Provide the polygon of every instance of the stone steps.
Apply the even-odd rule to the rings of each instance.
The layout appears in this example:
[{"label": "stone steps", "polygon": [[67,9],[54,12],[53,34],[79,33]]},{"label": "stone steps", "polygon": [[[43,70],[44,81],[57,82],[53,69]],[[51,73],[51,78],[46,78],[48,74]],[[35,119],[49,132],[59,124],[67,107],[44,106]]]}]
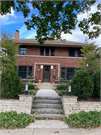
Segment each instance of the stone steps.
[{"label": "stone steps", "polygon": [[39,84],[38,82],[37,87],[40,89],[52,89],[56,88],[57,84],[44,83]]},{"label": "stone steps", "polygon": [[36,96],[35,99],[39,99],[52,100],[61,100],[61,97],[59,96],[49,96],[51,97],[47,96]]},{"label": "stone steps", "polygon": [[63,109],[61,98],[60,96],[55,96],[57,97],[52,96],[54,97],[50,96],[52,97],[44,96],[36,96],[34,99],[34,101],[32,107],[32,115],[30,116],[33,116],[37,118],[61,118],[66,117],[62,114],[64,114]]},{"label": "stone steps", "polygon": [[47,108],[48,109],[44,108],[35,108],[37,109],[32,109],[32,112],[35,112],[39,114],[62,114],[63,113],[63,109],[59,109]]},{"label": "stone steps", "polygon": [[62,108],[62,104],[55,104],[43,103],[34,103],[32,106],[32,108],[52,108],[61,109]]},{"label": "stone steps", "polygon": [[33,114],[30,116],[37,118],[54,118],[52,119],[59,118],[64,118],[65,116],[66,115],[58,114]]},{"label": "stone steps", "polygon": [[61,100],[56,99],[58,100],[54,100],[42,99],[37,99],[33,102],[36,103],[48,103],[55,104],[62,103]]}]

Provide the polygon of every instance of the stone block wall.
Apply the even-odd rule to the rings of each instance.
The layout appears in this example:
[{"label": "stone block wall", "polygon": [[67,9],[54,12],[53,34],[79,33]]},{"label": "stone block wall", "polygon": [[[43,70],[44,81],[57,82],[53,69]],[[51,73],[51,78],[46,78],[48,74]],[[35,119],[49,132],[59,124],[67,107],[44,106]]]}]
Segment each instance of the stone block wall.
[{"label": "stone block wall", "polygon": [[101,102],[97,102],[83,101],[84,102],[81,101],[77,102],[77,97],[75,96],[63,96],[62,100],[64,112],[65,114],[65,116],[67,116],[73,113],[79,113],[81,111],[89,112],[90,111],[101,111]]},{"label": "stone block wall", "polygon": [[0,112],[1,112],[16,111],[18,114],[22,112],[24,113],[31,114],[32,103],[33,101],[33,96],[31,95],[19,95],[19,100],[14,100],[6,99],[8,100],[2,99],[0,99]]}]

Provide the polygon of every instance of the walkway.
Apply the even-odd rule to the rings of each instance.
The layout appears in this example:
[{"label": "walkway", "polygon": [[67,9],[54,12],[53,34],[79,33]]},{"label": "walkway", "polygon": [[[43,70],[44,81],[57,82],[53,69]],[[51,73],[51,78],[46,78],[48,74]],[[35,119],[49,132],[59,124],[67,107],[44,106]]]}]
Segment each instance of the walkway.
[{"label": "walkway", "polygon": [[48,89],[42,89],[38,90],[38,91],[36,95],[37,96],[46,96],[44,97],[49,96],[47,97],[51,96],[55,96],[55,97],[59,95],[53,90],[51,89],[46,90]]},{"label": "walkway", "polygon": [[63,122],[64,121],[56,120],[36,120],[35,123],[33,123],[28,126],[24,129],[8,130],[0,130],[0,135],[101,135],[101,128],[93,129],[76,129],[68,128],[68,125]]}]

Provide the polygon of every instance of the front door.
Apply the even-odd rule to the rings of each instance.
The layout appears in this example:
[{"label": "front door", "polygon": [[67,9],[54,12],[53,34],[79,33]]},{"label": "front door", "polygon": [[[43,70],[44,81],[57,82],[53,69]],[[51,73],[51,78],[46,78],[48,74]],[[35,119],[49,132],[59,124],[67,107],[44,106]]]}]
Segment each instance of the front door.
[{"label": "front door", "polygon": [[43,71],[43,82],[50,82],[50,66],[44,66]]}]

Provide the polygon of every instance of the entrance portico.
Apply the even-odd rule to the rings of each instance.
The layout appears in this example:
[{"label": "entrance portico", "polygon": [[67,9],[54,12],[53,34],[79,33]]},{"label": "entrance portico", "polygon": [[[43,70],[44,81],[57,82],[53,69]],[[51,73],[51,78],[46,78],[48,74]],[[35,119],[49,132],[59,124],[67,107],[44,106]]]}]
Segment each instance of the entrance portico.
[{"label": "entrance portico", "polygon": [[34,75],[38,80],[42,80],[42,82],[50,82],[51,83],[55,81],[55,79],[60,77],[60,64],[58,63],[34,63]]}]

